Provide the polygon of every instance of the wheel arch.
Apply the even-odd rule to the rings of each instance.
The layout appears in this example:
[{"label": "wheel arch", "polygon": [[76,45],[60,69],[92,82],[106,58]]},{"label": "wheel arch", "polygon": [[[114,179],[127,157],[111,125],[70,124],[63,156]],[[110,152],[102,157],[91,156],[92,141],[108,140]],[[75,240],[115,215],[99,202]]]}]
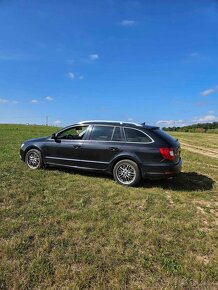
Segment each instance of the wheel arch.
[{"label": "wheel arch", "polygon": [[112,174],[115,165],[120,161],[122,160],[126,160],[127,159],[132,161],[136,163],[140,171],[141,176],[142,175],[141,164],[139,160],[136,156],[132,155],[128,155],[127,154],[118,156],[111,162],[110,167],[110,171]]},{"label": "wheel arch", "polygon": [[40,147],[39,147],[35,145],[31,145],[27,147],[24,152],[24,161],[26,156],[26,155],[28,151],[32,149],[36,149],[36,150],[40,151],[41,155],[42,155],[43,163],[44,163],[43,153]]}]

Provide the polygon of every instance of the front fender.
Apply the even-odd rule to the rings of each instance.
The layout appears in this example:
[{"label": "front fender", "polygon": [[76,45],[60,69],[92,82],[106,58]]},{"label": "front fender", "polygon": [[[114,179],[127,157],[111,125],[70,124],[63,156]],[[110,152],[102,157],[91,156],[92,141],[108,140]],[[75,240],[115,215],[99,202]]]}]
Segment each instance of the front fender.
[{"label": "front fender", "polygon": [[40,151],[42,155],[42,158],[43,156],[44,158],[43,153],[40,147],[40,146],[33,144],[26,144],[21,148],[20,149],[20,157],[22,161],[25,161],[25,156],[27,152],[31,149],[36,149]]}]

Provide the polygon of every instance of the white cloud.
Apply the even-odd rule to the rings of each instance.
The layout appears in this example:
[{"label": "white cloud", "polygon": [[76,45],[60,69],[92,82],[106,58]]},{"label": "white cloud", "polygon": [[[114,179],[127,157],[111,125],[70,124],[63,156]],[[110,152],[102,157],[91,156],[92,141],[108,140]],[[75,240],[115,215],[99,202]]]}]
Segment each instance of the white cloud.
[{"label": "white cloud", "polygon": [[14,100],[10,101],[12,100],[0,98],[0,103],[4,104],[8,103],[9,104],[18,104],[18,101]]},{"label": "white cloud", "polygon": [[193,120],[195,123],[207,123],[214,122],[218,121],[218,117],[213,114],[208,114],[202,117],[196,118]]},{"label": "white cloud", "polygon": [[0,103],[4,104],[9,102],[9,100],[8,99],[4,99],[0,98]]},{"label": "white cloud", "polygon": [[76,79],[75,78],[75,74],[72,72],[68,72],[67,75],[67,77],[71,79],[72,80]]},{"label": "white cloud", "polygon": [[89,60],[92,61],[98,60],[99,59],[99,55],[97,54],[90,54],[89,56]]},{"label": "white cloud", "polygon": [[44,98],[48,101],[53,101],[54,99],[52,96],[48,96]]},{"label": "white cloud", "polygon": [[84,76],[79,74],[80,73],[77,73],[69,72],[65,75],[72,80],[79,79],[79,80],[83,80],[84,78]]},{"label": "white cloud", "polygon": [[217,87],[207,89],[201,92],[201,93],[203,96],[207,96],[216,92],[217,90],[218,92],[218,86],[215,86]]},{"label": "white cloud", "polygon": [[54,123],[55,126],[59,126],[62,122],[60,120],[56,120]]},{"label": "white cloud", "polygon": [[38,103],[38,100],[34,99],[30,101],[32,102],[31,103],[35,104]]},{"label": "white cloud", "polygon": [[218,116],[216,116],[214,115],[214,111],[209,111],[205,116],[197,117],[195,117],[191,120],[160,120],[156,122],[156,125],[162,127],[178,127],[187,126],[193,124],[202,123],[206,123],[217,122],[218,120]]},{"label": "white cloud", "polygon": [[178,126],[185,126],[186,124],[186,122],[182,120],[160,120],[156,122],[156,125],[161,127],[165,126],[169,127],[176,126],[180,127]]},{"label": "white cloud", "polygon": [[136,23],[136,21],[132,20],[122,20],[120,23],[121,25],[127,27],[131,27],[135,25]]},{"label": "white cloud", "polygon": [[201,55],[197,52],[193,52],[191,53],[190,54],[191,57],[197,57]]},{"label": "white cloud", "polygon": [[205,61],[210,62],[211,60],[212,59],[208,56],[196,51],[193,51],[193,52],[186,54],[185,58],[181,61],[183,62],[181,63],[188,64],[195,62],[200,62],[204,61],[205,63]]},{"label": "white cloud", "polygon": [[35,61],[39,59],[40,58],[36,55],[28,54],[29,53],[24,53],[17,51],[18,52],[12,51],[4,51],[0,50],[0,61]]},{"label": "white cloud", "polygon": [[197,52],[193,52],[188,55],[188,56],[192,58],[193,60],[196,59],[194,60],[198,60],[207,61],[205,60],[209,61],[211,59],[209,57],[201,54],[202,53]]}]

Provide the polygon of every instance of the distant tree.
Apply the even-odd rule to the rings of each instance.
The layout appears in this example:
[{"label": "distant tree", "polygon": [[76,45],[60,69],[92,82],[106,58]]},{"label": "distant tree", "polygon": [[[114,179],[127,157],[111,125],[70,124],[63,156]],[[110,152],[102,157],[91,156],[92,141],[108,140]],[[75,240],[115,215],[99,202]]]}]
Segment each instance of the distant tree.
[{"label": "distant tree", "polygon": [[188,126],[178,127],[163,127],[163,130],[168,131],[186,132],[197,132],[204,133],[208,132],[213,133],[211,132],[217,133],[218,131],[218,122],[214,122],[212,123],[201,123],[193,124]]}]

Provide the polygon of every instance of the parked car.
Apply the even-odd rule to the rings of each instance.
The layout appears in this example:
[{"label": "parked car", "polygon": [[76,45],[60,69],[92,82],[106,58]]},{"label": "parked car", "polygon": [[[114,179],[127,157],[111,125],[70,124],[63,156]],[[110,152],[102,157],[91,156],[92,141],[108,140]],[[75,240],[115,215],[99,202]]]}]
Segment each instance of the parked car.
[{"label": "parked car", "polygon": [[129,186],[135,186],[143,178],[159,179],[172,177],[176,175],[181,171],[182,163],[180,155],[180,142],[162,130],[158,127],[126,122],[108,121],[84,121],[62,129],[48,137],[33,139],[25,141],[21,146],[20,155],[21,160],[25,161],[30,169],[38,169],[49,165],[103,172],[113,174],[114,178],[118,183]]}]

